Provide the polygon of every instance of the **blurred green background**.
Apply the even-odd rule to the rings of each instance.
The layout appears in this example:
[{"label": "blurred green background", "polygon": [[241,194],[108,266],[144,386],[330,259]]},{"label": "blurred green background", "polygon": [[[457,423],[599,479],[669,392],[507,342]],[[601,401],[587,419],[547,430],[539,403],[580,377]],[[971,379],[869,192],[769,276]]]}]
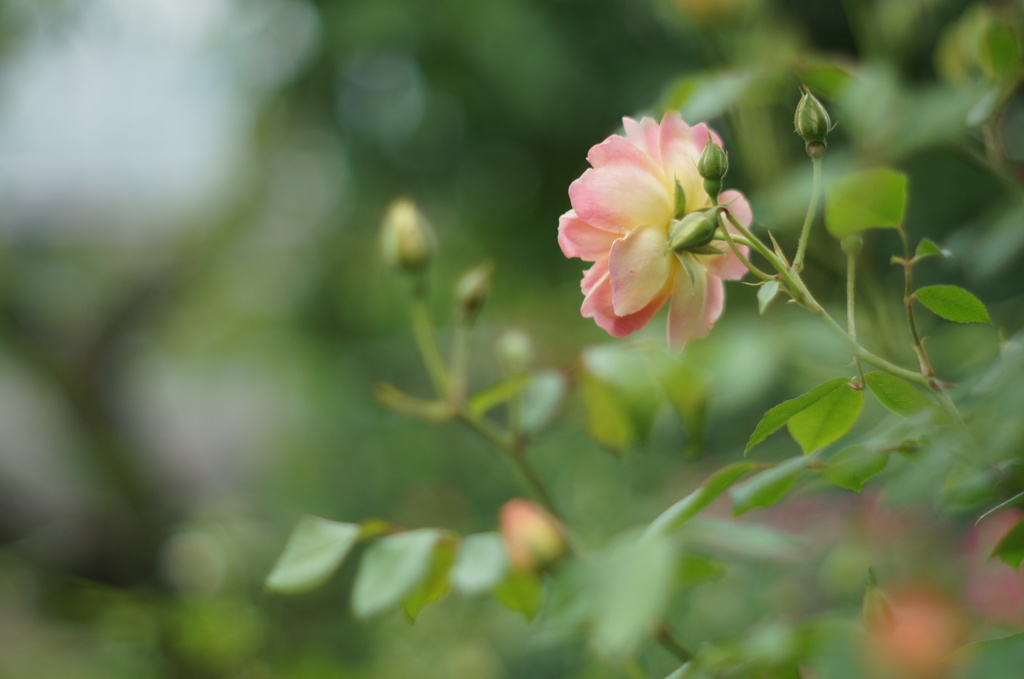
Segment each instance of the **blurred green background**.
[{"label": "blurred green background", "polygon": [[[907,230],[951,248],[956,257],[921,268],[920,283],[963,283],[988,302],[996,327],[926,325],[941,374],[954,381],[976,373],[1024,323],[1020,266],[1024,243],[1024,99],[1017,92],[1021,2],[792,0],[0,0],[0,678],[201,677],[618,677],[639,670],[595,659],[578,641],[534,632],[491,601],[447,600],[411,626],[397,615],[357,624],[346,608],[350,568],[317,594],[288,599],[264,594],[261,584],[297,517],[306,512],[349,522],[378,516],[408,527],[438,525],[465,532],[494,529],[498,506],[524,491],[500,458],[470,431],[408,420],[377,405],[370,394],[380,379],[425,396],[429,386],[410,333],[407,284],[376,260],[376,232],[384,207],[397,195],[415,198],[435,226],[442,249],[433,275],[435,313],[443,338],[451,318],[451,285],[459,272],[484,258],[495,264],[492,293],[473,338],[473,386],[495,379],[494,340],[514,327],[533,336],[540,366],[574,370],[582,346],[607,342],[603,332],[578,315],[580,262],[562,257],[555,240],[558,217],[569,208],[567,186],[586,168],[586,150],[619,128],[621,118],[680,107],[689,122],[710,121],[732,154],[727,185],[747,192],[757,220],[791,246],[806,204],[811,170],[791,123],[801,81],[814,86],[837,120],[826,172],[863,164],[893,164],[912,178]],[[764,408],[848,367],[844,349],[795,309],[774,309],[769,322],[757,318],[753,290],[734,284],[726,315],[711,339],[693,344],[682,359],[694,400],[682,423],[663,406],[645,443],[620,459],[589,441],[576,397],[530,455],[571,518],[594,541],[651,518],[724,459],[736,455]],[[863,274],[861,331],[877,347],[913,364],[901,323],[894,235],[869,236]],[[718,636],[769,611],[803,610],[784,577],[777,586],[745,601],[732,586],[719,586],[693,605],[714,610]],[[827,301],[842,303],[842,252],[820,233],[811,246],[808,278]],[[1023,436],[1017,425],[999,443],[1016,456]],[[858,586],[832,592],[838,602],[859,606]],[[979,39],[992,26],[1007,28],[1010,44]],[[946,526],[919,516],[920,535],[940,535]],[[663,321],[654,322],[640,340],[662,343]],[[656,653],[643,661],[652,673],[673,668]],[[1015,46],[1009,65],[988,44]],[[918,546],[907,559],[927,562],[936,554]]]}]

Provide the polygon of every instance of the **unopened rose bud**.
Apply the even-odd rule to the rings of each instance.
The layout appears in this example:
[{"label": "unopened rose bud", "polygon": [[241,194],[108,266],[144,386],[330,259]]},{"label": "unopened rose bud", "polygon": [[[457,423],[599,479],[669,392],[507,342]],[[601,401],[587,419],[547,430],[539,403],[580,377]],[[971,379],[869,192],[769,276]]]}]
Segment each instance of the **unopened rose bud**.
[{"label": "unopened rose bud", "polygon": [[888,613],[868,628],[867,645],[867,660],[874,666],[869,676],[897,676],[909,679],[943,679],[957,673],[955,650],[963,644],[962,614],[951,601],[938,592],[920,589],[893,590],[887,603]]},{"label": "unopened rose bud", "polygon": [[723,184],[723,179],[728,169],[728,154],[714,140],[710,134],[697,164],[698,173],[704,178],[704,189],[713,202],[717,203],[718,196],[721,192]]},{"label": "unopened rose bud", "polygon": [[796,108],[794,119],[795,131],[804,139],[806,152],[813,158],[821,157],[827,149],[826,135],[832,130],[832,124],[828,113],[820,101],[805,88],[804,93]]},{"label": "unopened rose bud", "polygon": [[485,262],[472,267],[463,274],[456,285],[455,296],[461,318],[468,323],[472,322],[478,315],[489,293],[492,265]]},{"label": "unopened rose bud", "polygon": [[680,220],[674,221],[670,227],[669,240],[669,245],[672,250],[678,253],[695,250],[706,246],[713,238],[718,226],[718,218],[715,210],[694,211]]},{"label": "unopened rose bud", "polygon": [[848,255],[855,256],[859,255],[863,246],[863,239],[860,234],[851,234],[842,238],[841,243],[842,250]]},{"label": "unopened rose bud", "polygon": [[381,254],[387,264],[405,273],[418,274],[426,270],[434,257],[436,249],[436,238],[430,224],[413,201],[405,198],[400,198],[393,201],[389,206],[382,221],[380,239]]},{"label": "unopened rose bud", "polygon": [[504,373],[510,375],[522,373],[528,370],[533,361],[534,351],[533,343],[529,335],[520,330],[509,330],[501,335],[496,344],[496,353],[500,364]]},{"label": "unopened rose bud", "polygon": [[505,541],[510,562],[515,569],[522,571],[535,571],[542,570],[552,565],[566,554],[567,548],[564,533],[558,521],[546,511],[529,500],[518,498],[506,503],[500,510],[500,529]]},{"label": "unopened rose bud", "polygon": [[892,613],[890,602],[885,592],[879,585],[873,571],[869,570],[869,579],[862,605],[862,619],[866,628],[870,630],[880,630],[891,623]]}]

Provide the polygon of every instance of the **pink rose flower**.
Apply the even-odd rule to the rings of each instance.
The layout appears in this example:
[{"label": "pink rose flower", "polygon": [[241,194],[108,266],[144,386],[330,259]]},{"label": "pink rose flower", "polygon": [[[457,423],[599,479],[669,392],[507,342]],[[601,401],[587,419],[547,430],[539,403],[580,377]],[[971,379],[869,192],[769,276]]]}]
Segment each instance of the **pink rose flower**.
[{"label": "pink rose flower", "polygon": [[[587,158],[592,166],[568,188],[572,208],[560,218],[558,242],[564,254],[595,263],[584,273],[581,285],[585,298],[580,311],[614,337],[626,336],[644,327],[670,298],[667,334],[669,348],[678,351],[691,339],[706,337],[721,314],[724,306],[724,280],[739,280],[747,270],[724,242],[717,243],[724,254],[674,253],[668,246],[670,226],[675,214],[675,181],[685,189],[685,214],[708,207],[709,201],[696,165],[709,135],[719,142],[718,137],[703,123],[690,128],[677,112],[667,112],[660,124],[651,118],[623,120],[625,136],[613,135],[591,149]],[[753,218],[748,202],[738,191],[724,191],[718,199],[740,223],[749,226]]]}]

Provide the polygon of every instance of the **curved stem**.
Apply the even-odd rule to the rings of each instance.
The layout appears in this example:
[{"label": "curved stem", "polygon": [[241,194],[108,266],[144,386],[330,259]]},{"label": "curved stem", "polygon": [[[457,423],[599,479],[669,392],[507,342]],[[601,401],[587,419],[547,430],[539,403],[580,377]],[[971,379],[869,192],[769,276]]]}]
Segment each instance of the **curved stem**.
[{"label": "curved stem", "polygon": [[463,410],[458,416],[460,420],[489,441],[505,454],[541,505],[549,512],[565,524],[565,520],[556,508],[551,496],[538,476],[524,455],[522,440],[500,429],[485,419],[474,415]]},{"label": "curved stem", "polygon": [[414,293],[414,298],[412,312],[412,321],[414,336],[422,359],[437,393],[440,397],[446,397],[449,391],[447,370],[438,345],[435,331],[430,316],[426,283],[417,283]]},{"label": "curved stem", "polygon": [[[757,277],[765,281],[775,280],[775,277],[764,272],[750,262],[744,253],[738,249],[734,237],[724,226],[721,230],[723,238],[727,243],[732,251],[746,268]],[[753,246],[752,242],[745,238],[740,239],[747,246]]]},{"label": "curved stem", "polygon": [[798,243],[798,249],[793,264],[794,270],[798,272],[802,270],[805,253],[810,231],[817,209],[817,205],[821,189],[821,157],[813,157],[812,162],[813,168],[812,193]]},{"label": "curved stem", "polygon": [[655,631],[655,637],[658,643],[669,652],[676,656],[677,659],[684,663],[689,662],[693,657],[692,653],[681,644],[674,636],[666,623],[662,622]]},{"label": "curved stem", "polygon": [[[855,315],[855,285],[856,257],[851,251],[847,255],[847,280],[846,284],[847,300],[847,332],[854,342],[860,344],[857,341]],[[863,367],[860,357],[855,356],[855,360],[862,386],[867,385]]]},{"label": "curved stem", "polygon": [[467,382],[470,326],[467,322],[460,320],[455,323],[452,340],[447,398],[451,404],[460,404],[464,401],[467,391]]},{"label": "curved stem", "polygon": [[935,374],[927,355],[916,325],[913,308],[912,285],[912,275],[913,261],[910,256],[909,246],[904,229],[900,226],[897,231],[901,241],[904,254],[903,262],[904,272],[904,294],[903,299],[909,327],[913,340],[913,347],[918,359],[922,376],[930,380],[934,379]]}]

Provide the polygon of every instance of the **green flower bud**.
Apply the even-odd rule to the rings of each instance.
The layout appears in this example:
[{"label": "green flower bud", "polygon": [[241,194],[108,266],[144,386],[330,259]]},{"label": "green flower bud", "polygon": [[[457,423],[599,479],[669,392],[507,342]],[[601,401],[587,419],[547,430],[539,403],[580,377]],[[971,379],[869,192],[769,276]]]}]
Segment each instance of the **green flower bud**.
[{"label": "green flower bud", "polygon": [[868,581],[862,605],[862,619],[866,627],[870,630],[878,630],[888,625],[892,618],[892,608],[888,596],[878,583],[873,570],[869,569]]},{"label": "green flower bud", "polygon": [[484,262],[471,268],[464,273],[456,285],[455,296],[461,318],[464,322],[471,323],[478,315],[488,295],[490,286],[490,278],[493,267],[490,263]]},{"label": "green flower bud", "polygon": [[380,249],[383,260],[395,269],[411,274],[419,274],[426,270],[432,261],[437,248],[435,235],[430,224],[413,201],[405,198],[400,198],[393,201],[389,206],[382,221],[380,236]]},{"label": "green flower bud", "polygon": [[710,134],[697,164],[698,173],[705,179],[703,183],[705,191],[713,203],[717,203],[718,196],[721,192],[723,184],[722,180],[728,171],[728,154],[714,140]]},{"label": "green flower bud", "polygon": [[671,225],[669,236],[669,248],[678,253],[696,250],[702,248],[712,241],[718,226],[717,210],[693,211],[680,220],[674,220]]},{"label": "green flower bud", "polygon": [[533,342],[528,334],[520,330],[513,329],[505,332],[498,338],[495,349],[500,364],[505,374],[512,375],[526,372],[533,362],[534,350]]},{"label": "green flower bud", "polygon": [[863,246],[863,237],[859,234],[850,234],[842,238],[841,243],[842,250],[847,254],[853,256],[859,255]]},{"label": "green flower bud", "polygon": [[728,155],[721,146],[720,147],[709,133],[705,146],[699,159],[697,165],[698,172],[704,179],[711,180],[722,180],[726,174],[728,169]]},{"label": "green flower bud", "polygon": [[826,137],[833,127],[828,112],[816,97],[815,98],[805,86],[803,95],[796,108],[794,119],[795,131],[805,140],[805,149],[811,158],[823,156],[827,147]]}]

